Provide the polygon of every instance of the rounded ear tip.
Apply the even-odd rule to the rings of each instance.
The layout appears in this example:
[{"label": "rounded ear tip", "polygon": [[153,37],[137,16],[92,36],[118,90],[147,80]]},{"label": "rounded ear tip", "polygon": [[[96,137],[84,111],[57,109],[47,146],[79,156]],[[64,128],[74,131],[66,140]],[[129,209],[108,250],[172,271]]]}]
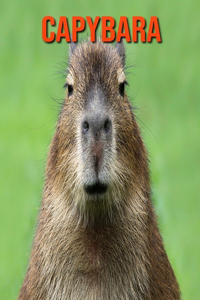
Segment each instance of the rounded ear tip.
[{"label": "rounded ear tip", "polygon": [[122,61],[123,67],[125,64],[125,49],[123,39],[121,39],[120,42],[116,42],[116,43],[115,47]]},{"label": "rounded ear tip", "polygon": [[73,55],[78,44],[77,42],[73,42],[72,37],[72,35],[70,35],[70,39],[69,50],[69,56]]},{"label": "rounded ear tip", "polygon": [[117,51],[121,53],[122,51],[126,51],[125,50],[123,39],[121,39],[120,42],[116,42],[115,46],[117,50]]}]

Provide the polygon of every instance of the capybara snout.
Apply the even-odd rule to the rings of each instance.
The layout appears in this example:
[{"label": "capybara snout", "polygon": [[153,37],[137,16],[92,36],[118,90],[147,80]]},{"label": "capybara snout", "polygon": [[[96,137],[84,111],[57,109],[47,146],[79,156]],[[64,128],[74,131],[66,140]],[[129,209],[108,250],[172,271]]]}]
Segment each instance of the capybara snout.
[{"label": "capybara snout", "polygon": [[92,91],[89,94],[87,104],[83,112],[83,120],[81,126],[82,127],[81,142],[82,162],[85,166],[85,181],[84,186],[87,193],[92,194],[103,194],[107,189],[109,185],[109,179],[110,175],[109,166],[111,162],[112,157],[112,153],[113,139],[115,139],[113,128],[113,122],[111,112],[109,115],[109,108],[106,102],[105,96],[100,88],[94,87]]}]

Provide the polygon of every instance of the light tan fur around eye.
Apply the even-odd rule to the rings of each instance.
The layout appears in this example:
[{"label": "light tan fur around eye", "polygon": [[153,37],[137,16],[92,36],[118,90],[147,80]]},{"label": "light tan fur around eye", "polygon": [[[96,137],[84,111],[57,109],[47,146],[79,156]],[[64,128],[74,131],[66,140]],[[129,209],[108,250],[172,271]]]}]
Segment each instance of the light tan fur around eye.
[{"label": "light tan fur around eye", "polygon": [[74,79],[73,76],[69,73],[67,77],[66,81],[68,85],[72,85],[73,87],[74,83]]},{"label": "light tan fur around eye", "polygon": [[123,68],[119,68],[117,71],[117,75],[118,81],[119,83],[123,83],[126,79],[124,72],[122,69]]}]

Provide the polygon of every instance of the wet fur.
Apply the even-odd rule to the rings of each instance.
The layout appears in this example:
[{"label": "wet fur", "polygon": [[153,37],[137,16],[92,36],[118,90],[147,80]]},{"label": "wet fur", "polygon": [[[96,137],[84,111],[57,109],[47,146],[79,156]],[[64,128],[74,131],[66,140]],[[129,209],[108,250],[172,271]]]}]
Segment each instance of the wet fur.
[{"label": "wet fur", "polygon": [[[66,98],[57,125],[56,131],[51,144],[46,170],[46,178],[42,202],[28,269],[19,297],[20,300],[31,299],[43,299],[60,300],[68,299],[79,300],[86,299],[91,300],[146,299],[180,299],[179,287],[167,257],[158,229],[154,212],[152,207],[147,154],[140,136],[139,130],[130,106],[126,93],[123,98],[115,95],[118,85],[117,70],[124,69],[125,54],[122,47],[118,49],[100,42],[93,44],[89,42],[84,42],[71,51],[68,71],[74,77],[74,95]],[[82,167],[81,158],[81,143],[77,125],[80,121],[81,115],[86,103],[88,92],[96,84],[102,87],[107,100],[108,108],[112,115],[114,127],[115,140],[112,146],[112,158],[109,163],[112,181],[109,190],[106,195],[97,196],[92,198],[86,195],[81,186]]]}]

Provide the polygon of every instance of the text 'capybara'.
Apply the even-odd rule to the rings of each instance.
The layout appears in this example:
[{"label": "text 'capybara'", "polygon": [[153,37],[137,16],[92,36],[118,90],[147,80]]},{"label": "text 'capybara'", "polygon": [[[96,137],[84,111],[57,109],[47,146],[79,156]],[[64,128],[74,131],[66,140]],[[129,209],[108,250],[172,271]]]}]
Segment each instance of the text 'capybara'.
[{"label": "text 'capybara'", "polygon": [[123,43],[118,43],[115,47],[101,42],[93,43],[88,41],[77,44],[71,44],[70,49],[68,73],[66,82],[67,90],[66,97],[58,121],[55,134],[52,141],[46,167],[46,176],[42,202],[28,269],[19,297],[20,300],[116,300],[133,299],[137,300],[180,299],[180,292],[174,273],[168,260],[158,228],[154,211],[152,207],[147,154],[141,138],[139,129],[126,94],[125,53]]}]

